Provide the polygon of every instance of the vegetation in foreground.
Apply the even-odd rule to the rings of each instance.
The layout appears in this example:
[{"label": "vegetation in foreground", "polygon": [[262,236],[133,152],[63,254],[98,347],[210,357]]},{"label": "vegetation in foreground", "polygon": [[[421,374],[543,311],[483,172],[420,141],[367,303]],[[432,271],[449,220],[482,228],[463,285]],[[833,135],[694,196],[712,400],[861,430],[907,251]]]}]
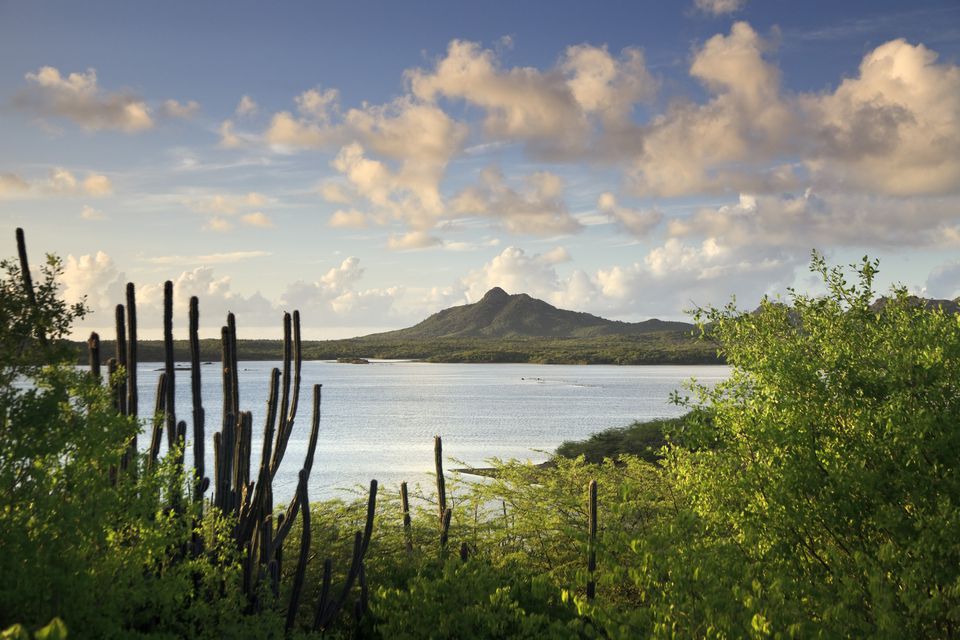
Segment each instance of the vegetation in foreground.
[{"label": "vegetation in foreground", "polygon": [[[358,530],[374,522],[359,580],[341,597],[346,606],[324,635],[398,638],[571,637],[952,637],[960,619],[960,318],[912,304],[901,290],[880,311],[871,307],[876,263],[859,264],[856,284],[815,256],[813,266],[830,290],[825,297],[792,295],[788,305],[767,301],[753,314],[731,307],[703,311],[698,319],[732,366],[732,377],[711,389],[693,384],[673,400],[692,411],[686,419],[661,425],[668,438],[655,463],[628,454],[598,463],[560,456],[552,469],[496,460],[498,475],[472,485],[453,478],[410,496],[411,507],[391,490],[377,500],[317,502],[297,516],[282,557],[275,560],[279,581],[265,580],[252,599],[244,587],[244,564],[231,539],[230,520],[217,505],[189,500],[197,486],[184,473],[176,449],[152,466],[144,453],[133,460],[135,480],[115,481],[137,423],[118,413],[110,390],[66,365],[72,358],[56,341],[83,309],[65,307],[55,296],[56,261],[50,262],[33,301],[25,292],[16,263],[3,263],[0,414],[0,627],[18,623],[35,630],[60,616],[72,637],[309,637],[315,604],[345,583]],[[587,486],[596,486],[596,516],[592,512]],[[24,375],[37,383],[29,389],[13,383]],[[296,595],[312,606],[289,608]]]}]

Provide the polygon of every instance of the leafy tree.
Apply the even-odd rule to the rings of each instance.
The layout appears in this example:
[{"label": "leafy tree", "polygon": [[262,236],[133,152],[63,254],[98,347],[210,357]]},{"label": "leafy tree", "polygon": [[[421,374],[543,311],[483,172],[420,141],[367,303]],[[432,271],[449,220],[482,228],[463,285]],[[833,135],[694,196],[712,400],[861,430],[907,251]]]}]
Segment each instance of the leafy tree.
[{"label": "leafy tree", "polygon": [[712,419],[687,424],[683,434],[692,448],[673,447],[667,453],[666,470],[685,510],[668,528],[635,544],[640,560],[633,577],[649,604],[642,613],[630,614],[633,623],[656,635],[757,636],[949,637],[957,632],[960,613],[960,317],[918,303],[901,288],[877,305],[873,285],[878,263],[863,259],[851,284],[842,269],[830,267],[815,253],[811,268],[823,278],[828,294],[815,297],[791,292],[789,305],[766,299],[756,312],[744,313],[732,306],[700,312],[699,321],[708,335],[718,340],[733,370],[730,379],[713,387],[692,385],[693,397],[675,398],[688,408],[709,408]]}]

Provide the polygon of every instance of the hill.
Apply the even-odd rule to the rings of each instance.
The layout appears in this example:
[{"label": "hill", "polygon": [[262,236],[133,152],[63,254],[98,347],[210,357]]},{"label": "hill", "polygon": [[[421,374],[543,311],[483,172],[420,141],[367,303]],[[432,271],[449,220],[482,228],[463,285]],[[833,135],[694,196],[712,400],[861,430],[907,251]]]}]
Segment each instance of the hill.
[{"label": "hill", "polygon": [[[692,324],[654,320],[636,323],[613,321],[589,314],[560,309],[526,294],[509,295],[497,286],[476,303],[448,308],[409,328],[348,339],[303,342],[303,357],[309,360],[409,359],[436,362],[587,364],[706,364],[719,362],[715,345],[695,338]],[[280,340],[238,340],[238,355],[242,360],[276,360],[283,353]],[[162,342],[140,340],[140,358],[142,362],[163,360]],[[201,359],[217,362],[220,358],[219,340],[201,339]],[[174,346],[176,360],[186,360],[189,354],[187,341],[177,340]],[[115,351],[113,341],[102,342],[101,355],[106,358]],[[85,343],[77,343],[78,361],[85,362],[87,357]]]},{"label": "hill", "polygon": [[436,313],[414,326],[404,329],[366,336],[367,339],[396,339],[401,340],[445,338],[596,338],[606,336],[636,335],[664,331],[691,331],[694,325],[681,322],[667,322],[655,319],[637,323],[631,323],[609,320],[586,313],[560,309],[524,293],[511,295],[498,287],[490,290],[476,303],[452,307]]}]

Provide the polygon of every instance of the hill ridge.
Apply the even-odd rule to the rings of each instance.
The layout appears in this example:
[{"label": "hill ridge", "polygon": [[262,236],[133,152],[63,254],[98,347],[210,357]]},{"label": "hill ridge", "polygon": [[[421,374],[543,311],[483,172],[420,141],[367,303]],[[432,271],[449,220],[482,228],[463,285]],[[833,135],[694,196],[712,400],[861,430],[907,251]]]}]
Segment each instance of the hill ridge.
[{"label": "hill ridge", "polygon": [[477,302],[447,308],[437,312],[412,327],[366,336],[372,338],[418,339],[435,338],[579,338],[640,334],[667,331],[691,330],[694,326],[688,323],[665,321],[655,319],[634,323],[606,319],[589,313],[561,309],[525,293],[511,294],[499,287],[493,287]]}]

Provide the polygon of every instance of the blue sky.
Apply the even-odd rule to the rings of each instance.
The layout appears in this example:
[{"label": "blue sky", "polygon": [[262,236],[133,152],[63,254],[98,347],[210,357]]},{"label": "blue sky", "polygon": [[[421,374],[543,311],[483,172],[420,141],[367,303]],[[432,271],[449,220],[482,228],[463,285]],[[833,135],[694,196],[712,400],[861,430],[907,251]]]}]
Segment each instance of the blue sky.
[{"label": "blue sky", "polygon": [[722,304],[732,295],[749,308],[763,295],[812,286],[806,267],[814,247],[841,264],[867,254],[881,259],[881,287],[897,282],[936,298],[960,296],[960,7],[954,2],[818,2],[691,0],[684,2],[428,2],[134,3],[0,2],[0,223],[11,241],[14,226],[25,227],[33,254],[50,251],[65,258],[64,291],[73,300],[84,294],[95,312],[82,329],[107,327],[126,280],[137,282],[149,336],[163,279],[175,280],[180,316],[190,295],[200,295],[205,329],[212,335],[228,308],[239,314],[242,335],[272,335],[280,312],[300,307],[309,337],[336,337],[405,326],[445,306],[474,301],[493,285],[534,295],[561,306],[621,319],[678,318],[693,305]]}]

